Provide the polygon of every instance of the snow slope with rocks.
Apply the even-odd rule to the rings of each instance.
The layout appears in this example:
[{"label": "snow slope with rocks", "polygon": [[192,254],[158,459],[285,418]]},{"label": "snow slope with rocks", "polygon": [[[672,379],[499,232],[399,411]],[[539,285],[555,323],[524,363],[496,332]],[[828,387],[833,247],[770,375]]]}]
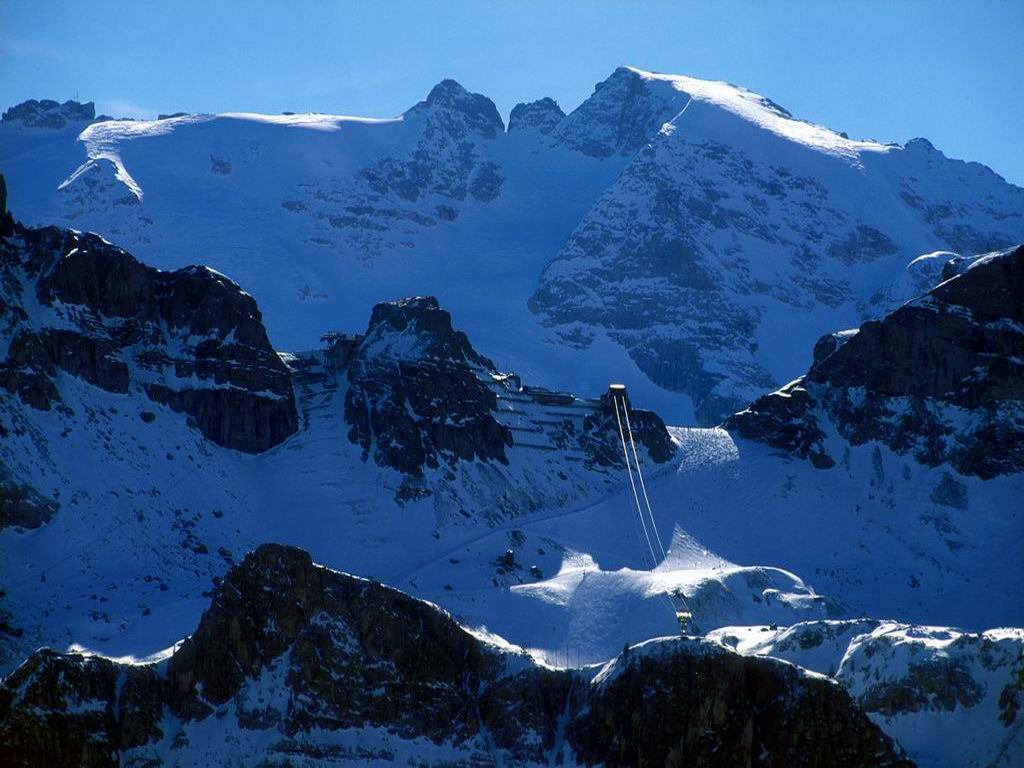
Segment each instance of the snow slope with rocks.
[{"label": "snow slope with rocks", "polygon": [[[701,764],[783,766],[810,759],[816,766],[911,766],[897,747],[833,684],[779,661],[744,657],[714,643],[668,638],[628,649],[599,670],[555,670],[530,660],[523,652],[475,637],[437,608],[379,584],[314,565],[307,552],[264,544],[228,573],[194,632],[163,659],[146,665],[40,650],[0,684],[0,761],[46,766],[72,755],[85,765],[250,764],[299,760],[304,765],[619,765],[666,764],[685,754]],[[648,715],[640,725],[633,714],[641,707]]]},{"label": "snow slope with rocks", "polygon": [[922,139],[902,146],[855,140],[797,119],[770,100],[729,84],[647,73],[623,66],[568,116],[550,98],[516,106],[507,131],[493,103],[447,79],[398,118],[374,119],[313,115],[186,115],[155,121],[106,121],[56,133],[13,118],[0,123],[0,161],[27,223],[57,222],[96,231],[161,269],[206,263],[241,283],[259,300],[276,347],[308,349],[326,327],[354,331],[376,302],[407,295],[436,295],[505,367],[559,388],[590,392],[621,379],[674,423],[715,423],[760,393],[788,381],[806,366],[806,351],[819,335],[883,312],[900,297],[905,270],[919,255],[944,250],[975,254],[1024,241],[1024,192],[981,165],[948,159]]},{"label": "snow slope with rocks", "polygon": [[920,764],[953,768],[1016,765],[1024,754],[1024,719],[1020,714],[1024,699],[1024,629],[995,629],[980,633],[969,633],[942,627],[923,627],[866,619],[843,621],[808,622],[785,628],[754,627],[724,628],[709,635],[744,654],[780,658],[829,676],[841,683],[868,714],[899,741]]},{"label": "snow slope with rocks", "polygon": [[[16,519],[0,532],[6,565],[0,639],[6,671],[39,645],[138,660],[160,656],[197,622],[209,596],[231,566],[265,540],[303,546],[321,563],[379,579],[443,606],[481,637],[505,637],[547,664],[563,667],[605,661],[626,645],[677,631],[669,595],[682,593],[694,614],[693,631],[881,616],[975,630],[1016,622],[1022,597],[1004,586],[1024,578],[1019,558],[1021,473],[1011,471],[984,481],[941,464],[932,468],[881,443],[845,444],[837,434],[829,445],[843,459],[828,469],[722,429],[671,428],[634,407],[632,413],[657,527],[671,537],[667,559],[651,567],[618,458],[618,436],[607,401],[521,386],[515,375],[499,372],[432,298],[379,305],[359,337],[330,337],[327,349],[285,357],[298,413],[296,433],[254,455],[215,443],[197,420],[148,395],[145,378],[108,388],[72,353],[11,370],[43,377],[58,406],[46,408],[14,377],[4,393],[4,463],[24,498],[53,501],[33,528]],[[44,248],[41,263],[54,274],[78,262],[85,242],[97,276],[117,264],[132,264],[158,283],[190,277],[148,272],[118,248],[57,230],[25,230],[6,218],[4,239],[7,349],[18,339],[77,317],[75,353],[109,339],[109,323],[80,320],[113,312],[107,294],[85,290],[54,309],[14,298],[39,238],[67,249]],[[219,303],[219,328],[255,318],[248,299],[237,287],[213,275],[213,290],[234,298]],[[149,361],[168,347],[167,329],[135,336],[131,354]],[[926,707],[913,714],[923,732],[960,711]],[[971,760],[991,753],[1004,734],[992,727],[970,747]],[[202,323],[203,313],[181,313],[189,294],[171,292],[166,315]],[[145,301],[121,307],[121,327],[136,328],[151,306]],[[984,275],[990,259],[976,262],[939,288]],[[1010,685],[1013,666],[1001,665],[989,686]],[[878,722],[895,734],[907,721],[895,716]],[[186,321],[173,336],[198,339]],[[228,373],[233,365],[230,343],[221,354]],[[92,276],[80,287],[115,285]],[[1009,738],[1005,752],[1014,760],[1019,747]],[[193,346],[175,347],[186,363]]]},{"label": "snow slope with rocks", "polygon": [[[68,120],[61,128],[16,116],[0,123],[0,165],[27,220],[97,230],[166,272],[148,267],[95,235],[17,226],[2,209],[2,365],[0,671],[6,673],[40,645],[137,661],[163,659],[195,626],[230,568],[267,540],[302,547],[320,564],[380,580],[441,606],[478,636],[516,644],[549,667],[607,662],[627,645],[678,632],[672,601],[683,597],[694,614],[691,631],[730,641],[742,652],[787,657],[786,629],[844,627],[863,641],[836,640],[789,660],[833,677],[924,766],[1021,761],[1017,630],[991,629],[1020,623],[1022,562],[1024,476],[1019,465],[1021,250],[975,255],[1023,239],[1021,192],[981,166],[949,160],[919,139],[903,147],[856,141],[795,119],[775,104],[737,87],[622,68],[568,117],[550,99],[516,107],[507,132],[491,102],[446,80],[400,118],[381,120],[315,115],[183,115],[153,122]],[[616,415],[605,392],[609,380],[625,380],[654,519],[669,546],[666,558],[651,563],[622,465]],[[282,695],[281,669],[266,669],[251,695]],[[948,750],[934,734],[959,725],[972,735]],[[735,409],[724,428],[665,427],[664,423],[715,422]],[[966,669],[954,691],[932,683]],[[805,378],[753,400],[806,370]],[[857,664],[837,673],[848,650]],[[354,738],[384,748],[369,731]]]}]

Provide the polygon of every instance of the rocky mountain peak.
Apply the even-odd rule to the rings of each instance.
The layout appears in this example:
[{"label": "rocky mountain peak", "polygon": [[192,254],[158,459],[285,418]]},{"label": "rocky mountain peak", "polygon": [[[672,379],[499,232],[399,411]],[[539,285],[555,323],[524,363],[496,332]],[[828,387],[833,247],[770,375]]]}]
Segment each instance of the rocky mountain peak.
[{"label": "rocky mountain peak", "polygon": [[366,334],[356,342],[347,370],[349,385],[345,405],[346,418],[351,427],[348,437],[364,449],[364,459],[372,453],[377,464],[392,467],[414,478],[423,477],[424,471],[475,459],[506,463],[505,448],[513,443],[509,431],[495,420],[496,394],[480,376],[495,370],[492,362],[475,351],[465,334],[452,328],[451,315],[432,297],[416,297],[375,305]]},{"label": "rocky mountain peak", "polygon": [[828,468],[836,462],[825,444],[826,421],[854,446],[875,440],[932,467],[948,461],[960,473],[987,478],[1024,470],[1024,322],[1024,246],[979,258],[957,275],[877,321],[867,321],[854,333],[843,334],[842,343],[825,337],[815,350],[815,362],[806,376],[759,400],[727,421],[727,428],[812,460],[816,466]]},{"label": "rocky mountain peak", "polygon": [[445,79],[432,88],[425,101],[419,103],[407,111],[404,115],[415,117],[444,117],[443,123],[453,135],[460,136],[465,133],[473,133],[488,139],[492,139],[505,130],[503,121],[494,103],[483,95],[469,92],[455,80]]},{"label": "rocky mountain peak", "polygon": [[19,122],[27,127],[53,129],[62,129],[70,122],[90,122],[96,119],[95,106],[93,102],[80,103],[71,99],[62,103],[50,99],[37,100],[31,99],[14,106],[4,112],[0,121],[5,122]]},{"label": "rocky mountain peak", "polygon": [[921,137],[916,137],[906,142],[904,149],[912,151],[929,152],[935,152],[937,151],[932,142],[925,138]]},{"label": "rocky mountain peak", "polygon": [[494,370],[494,364],[472,347],[466,334],[453,328],[450,313],[440,307],[437,299],[433,297],[413,297],[378,304],[374,306],[362,346],[365,353],[377,357],[396,355],[409,362],[417,358],[441,360],[472,365]]},{"label": "rocky mountain peak", "polygon": [[[204,435],[219,445],[255,453],[276,445],[297,429],[297,416],[289,371],[271,346],[254,299],[221,274],[201,266],[165,272],[149,267],[96,235],[51,228],[35,229],[15,224],[0,240],[0,334],[6,354],[0,362],[0,387],[32,408],[48,410],[62,401],[58,373],[62,371],[115,394],[138,395],[187,414]],[[22,307],[38,305],[41,311],[27,312]]]},{"label": "rocky mountain peak", "polygon": [[550,134],[566,115],[556,101],[548,96],[532,102],[516,104],[510,114],[508,129],[509,133],[527,130],[534,130],[543,135]]},{"label": "rocky mountain peak", "polygon": [[556,141],[585,154],[597,157],[626,156],[633,154],[651,139],[663,124],[683,109],[689,97],[685,93],[651,80],[640,70],[624,66],[618,68],[605,80],[597,84],[593,94],[566,118],[555,131]]}]

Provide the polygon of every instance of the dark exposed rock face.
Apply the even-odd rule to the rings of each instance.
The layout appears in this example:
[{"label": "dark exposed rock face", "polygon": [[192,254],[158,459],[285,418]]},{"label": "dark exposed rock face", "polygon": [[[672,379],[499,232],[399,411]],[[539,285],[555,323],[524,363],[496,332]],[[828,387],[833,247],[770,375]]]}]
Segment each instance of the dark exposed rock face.
[{"label": "dark exposed rock face", "polygon": [[55,500],[45,497],[32,487],[17,482],[10,478],[4,477],[4,470],[0,467],[0,531],[9,526],[31,529],[39,528],[50,520],[60,507]]},{"label": "dark exposed rock face", "polygon": [[381,585],[318,567],[299,549],[264,544],[227,575],[195,633],[164,663],[128,667],[104,660],[40,650],[0,684],[0,762],[6,765],[58,766],[163,765],[168,757],[189,762],[189,733],[211,716],[224,734],[260,734],[258,762],[299,758],[307,765],[330,765],[337,734],[362,726],[386,729],[389,754],[413,738],[422,750],[445,744],[447,765],[480,765],[503,759],[517,765],[546,764],[567,746],[584,764],[745,766],[760,758],[763,765],[909,766],[886,736],[861,713],[838,686],[802,675],[779,662],[741,657],[721,647],[698,641],[657,641],[628,651],[591,683],[581,673],[538,668],[525,656],[498,650],[471,636],[439,609]]},{"label": "dark exposed rock face", "polygon": [[512,444],[511,434],[492,415],[497,403],[495,393],[480,378],[495,370],[492,362],[473,350],[465,334],[452,328],[450,314],[439,307],[437,300],[426,296],[375,305],[367,331],[353,352],[347,370],[349,385],[345,406],[346,418],[350,425],[349,439],[363,447],[365,457],[372,454],[377,463],[416,477],[422,477],[424,469],[473,460],[506,462],[505,448]]},{"label": "dark exposed rock face", "polygon": [[14,223],[13,218],[7,210],[7,197],[6,182],[3,176],[0,174],[0,236],[5,236],[10,233],[13,228]]},{"label": "dark exposed rock face", "polygon": [[[582,453],[586,467],[619,470],[622,465],[622,447],[614,410],[608,396],[576,408],[582,416],[568,416],[559,401],[578,402],[570,395],[527,386],[520,391],[517,376],[498,374],[492,362],[474,350],[465,334],[452,328],[451,316],[432,297],[418,297],[376,305],[366,333],[338,348],[349,384],[344,405],[350,440],[363,448],[365,459],[372,455],[378,465],[391,467],[416,479],[433,470],[454,468],[458,463],[476,461],[508,464],[508,451],[521,435],[525,443],[542,441],[541,431],[550,439],[552,449]],[[655,413],[631,408],[628,415],[640,455],[657,463],[667,462],[676,452],[662,420]],[[539,425],[515,435],[499,417],[509,414],[499,408],[497,392],[517,405],[515,412],[522,413],[523,403],[537,403]]]},{"label": "dark exposed rock face", "polygon": [[763,397],[728,420],[726,427],[811,460],[821,468],[834,464],[825,446],[825,424],[829,422],[840,435],[855,445],[876,439],[898,453],[909,454],[931,467],[947,461],[961,473],[986,478],[1024,470],[1024,247],[975,260],[970,268],[878,321],[867,322],[841,345],[827,336],[815,348],[815,362],[808,374],[779,391]]},{"label": "dark exposed rock face", "polygon": [[298,428],[289,371],[271,347],[254,300],[224,276],[200,266],[165,273],[146,266],[97,236],[52,228],[33,229],[11,224],[0,241],[0,333],[6,340],[6,354],[0,364],[0,387],[35,409],[48,409],[60,400],[56,372],[63,371],[110,392],[127,393],[134,389],[191,417],[201,432],[219,445],[249,452],[263,451],[281,442]]},{"label": "dark exposed rock face", "polygon": [[714,766],[762,764],[783,765],[910,765],[908,761],[894,754],[888,738],[865,725],[869,722],[865,714],[851,708],[845,692],[823,680],[802,678],[795,668],[778,665],[739,665],[735,654],[696,641],[656,642],[622,655],[591,694],[588,712],[572,723],[570,737],[584,763],[617,766]]},{"label": "dark exposed rock face", "polygon": [[[578,433],[572,432],[566,435],[565,447],[572,445],[573,441],[583,449],[591,466],[620,469],[623,462],[623,452],[622,437],[619,431],[619,420],[622,420],[624,430],[627,426],[631,429],[637,449],[641,456],[648,457],[657,464],[665,463],[675,455],[676,449],[669,436],[663,420],[654,412],[633,408],[629,401],[625,399],[625,410],[620,408],[618,418],[609,395],[604,395],[600,401],[601,407],[595,410],[583,420],[582,428]],[[630,454],[633,446],[629,446]]]},{"label": "dark exposed rock face", "polygon": [[70,122],[92,121],[96,118],[94,102],[81,103],[71,100],[61,103],[50,99],[36,100],[32,99],[21,103],[6,110],[1,117],[3,122],[20,122],[27,127],[54,129],[62,129]]},{"label": "dark exposed rock face", "polygon": [[430,113],[442,110],[449,114],[450,124],[454,127],[453,135],[460,136],[466,131],[475,132],[486,138],[494,139],[498,133],[504,132],[504,124],[493,102],[485,96],[468,92],[457,82],[451,79],[445,79],[436,85],[427,96],[426,100],[408,110],[407,115],[417,115],[424,111]]},{"label": "dark exposed rock face", "polygon": [[510,113],[508,132],[512,133],[527,130],[533,130],[544,135],[550,134],[566,115],[556,102],[548,96],[533,102],[517,104]]},{"label": "dark exposed rock face", "polygon": [[[61,654],[44,648],[34,654],[3,682],[0,692],[0,762],[12,766],[55,766],[70,768],[77,766],[120,766],[119,752],[142,746],[162,736],[160,726],[164,685],[152,668],[123,666],[105,659]],[[20,691],[12,686],[26,683]]]},{"label": "dark exposed rock face", "polygon": [[555,134],[557,141],[585,154],[597,157],[608,157],[614,155],[629,155],[640,149],[661,126],[685,107],[688,97],[681,92],[675,100],[667,101],[652,97],[641,74],[629,67],[619,67],[605,80],[595,85],[595,92],[575,110]]}]

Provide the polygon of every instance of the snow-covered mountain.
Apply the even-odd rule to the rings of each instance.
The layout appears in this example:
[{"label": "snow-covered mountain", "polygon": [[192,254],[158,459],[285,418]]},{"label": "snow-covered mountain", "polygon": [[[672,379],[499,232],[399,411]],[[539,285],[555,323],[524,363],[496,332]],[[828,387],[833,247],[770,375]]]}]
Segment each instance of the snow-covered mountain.
[{"label": "snow-covered mountain", "polygon": [[277,348],[308,349],[328,326],[353,333],[382,298],[434,295],[506,367],[560,389],[592,392],[621,379],[674,423],[714,423],[802,371],[815,338],[836,328],[853,326],[906,298],[906,274],[921,271],[916,257],[942,250],[973,254],[1024,242],[1024,192],[981,165],[948,159],[923,139],[902,146],[855,140],[798,119],[766,98],[729,84],[647,73],[623,66],[568,116],[550,98],[516,106],[507,131],[493,103],[447,79],[398,118],[374,119],[311,115],[188,115],[153,121],[68,122],[63,130],[40,128],[28,108],[13,109],[0,125],[0,160],[26,223],[64,223],[98,232],[162,269],[200,262],[233,277],[259,300]]},{"label": "snow-covered mountain", "polygon": [[691,396],[699,422],[716,423],[761,391],[792,378],[796,347],[805,349],[824,328],[887,308],[871,305],[874,294],[919,254],[943,248],[971,254],[1015,244],[1024,238],[1024,193],[984,167],[948,160],[925,140],[915,140],[902,147],[855,140],[797,119],[770,100],[731,85],[619,69],[556,131],[559,142],[591,154],[632,156],[614,183],[605,190],[542,275],[530,305],[567,343],[588,346],[600,331],[625,348],[641,370],[662,387]]},{"label": "snow-covered mountain", "polygon": [[[499,371],[432,297],[381,303],[360,335],[329,334],[316,351],[274,356],[251,297],[209,269],[153,270],[95,236],[20,226],[3,213],[4,317],[3,461],[6,526],[0,533],[6,567],[0,633],[5,672],[39,646],[141,660],[172,646],[198,622],[210,596],[231,566],[265,540],[303,546],[321,563],[385,581],[440,605],[483,638],[506,638],[553,667],[605,662],[627,645],[678,631],[668,598],[685,595],[696,631],[739,636],[748,626],[819,626],[867,615],[976,631],[1020,622],[1021,595],[1005,587],[1024,578],[1020,559],[1022,474],[1010,467],[985,475],[893,442],[883,430],[869,441],[830,425],[825,448],[834,461],[814,464],[770,430],[675,428],[633,405],[630,412],[655,523],[669,540],[667,558],[651,568],[620,459],[621,440],[607,396],[580,397],[523,384],[517,375]],[[873,324],[901,327],[911,349],[922,343],[941,360],[974,354],[995,374],[1016,364],[1014,315],[1023,301],[1018,251],[948,264],[948,279],[927,295]],[[914,708],[911,728],[900,709],[877,721],[925,765],[943,765],[917,734],[964,715],[988,729],[962,753],[976,762],[1002,748],[1010,765],[1020,754],[1013,698],[991,717],[992,691],[1014,685],[1015,665],[1000,662],[986,679],[982,705]],[[1004,376],[979,377],[976,364],[950,370],[951,392],[971,384],[975,397],[960,402],[962,418],[948,421],[950,446],[983,434],[992,396],[1011,409],[1020,407]],[[250,438],[264,408],[275,408],[282,426],[255,446]],[[831,359],[871,332],[821,340],[818,359]],[[859,382],[864,419],[879,418],[873,379]],[[904,323],[903,317],[928,310],[968,328],[952,334],[937,321]],[[823,378],[815,396],[830,403],[854,383]],[[204,411],[195,404],[225,396],[238,406]],[[978,316],[969,303],[979,290],[994,298]],[[898,660],[877,673],[902,680]],[[861,698],[858,678],[835,678]],[[267,678],[267,694],[283,695],[279,683]],[[763,411],[755,402],[738,420]]]},{"label": "snow-covered mountain", "polygon": [[195,631],[162,660],[140,665],[40,650],[0,684],[0,762],[48,766],[71,754],[83,765],[261,764],[348,765],[372,764],[566,766],[672,764],[685,752],[698,764],[787,766],[807,762],[820,766],[911,767],[898,748],[834,685],[782,662],[744,657],[710,642],[666,639],[627,649],[604,667],[559,671],[533,661],[519,649],[494,644],[470,634],[438,608],[381,585],[318,566],[301,550],[265,544],[228,573]]},{"label": "snow-covered mountain", "polygon": [[[702,728],[722,729],[755,678],[790,703],[776,712],[808,746],[821,725],[802,706],[826,707],[860,746],[831,758],[855,766],[869,743],[903,765],[858,713],[863,710],[921,766],[1014,765],[1023,761],[1020,646],[1024,536],[1023,375],[1024,193],[982,166],[948,159],[921,139],[902,146],[847,139],[739,87],[620,68],[570,115],[548,98],[516,106],[506,127],[491,101],[447,79],[401,117],[383,120],[319,115],[174,115],[155,121],[96,120],[91,105],[29,102],[0,120],[0,163],[25,226],[13,220],[0,179],[0,676],[0,733],[19,733],[18,748],[49,756],[54,722],[100,762],[221,761],[226,748],[271,761],[449,760],[636,764],[636,743],[660,756],[679,746],[675,730],[639,731],[630,715],[651,692],[674,692],[657,706],[692,708]],[[386,619],[455,640],[429,670],[413,662],[416,633],[364,633]],[[750,741],[738,733],[736,759],[791,763],[792,743]],[[369,594],[381,598],[380,612],[323,605],[326,596]],[[466,654],[481,659],[479,687],[451,672]],[[694,641],[651,640],[679,633],[677,609],[689,609]],[[353,700],[335,680],[358,674],[368,695]],[[253,636],[221,644],[222,627],[252,623]],[[625,471],[632,433],[643,478]],[[721,691],[681,682],[723,675]],[[768,717],[757,701],[732,724]],[[361,578],[378,580],[448,611],[440,611]],[[776,656],[810,672],[742,657]]]}]

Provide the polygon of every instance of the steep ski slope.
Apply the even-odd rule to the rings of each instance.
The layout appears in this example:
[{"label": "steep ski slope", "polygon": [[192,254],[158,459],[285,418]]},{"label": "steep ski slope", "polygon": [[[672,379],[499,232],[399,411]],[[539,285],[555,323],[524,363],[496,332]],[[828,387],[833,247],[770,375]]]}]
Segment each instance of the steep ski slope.
[{"label": "steep ski slope", "polygon": [[112,121],[90,125],[79,138],[7,120],[0,125],[0,161],[28,223],[63,222],[102,233],[161,269],[206,262],[246,286],[260,302],[278,348],[307,349],[328,326],[354,332],[377,301],[409,295],[436,295],[502,366],[564,390],[595,391],[619,379],[675,423],[713,422],[798,373],[816,336],[889,308],[908,263],[924,252],[989,250],[1024,240],[1024,193],[982,166],[950,160],[919,139],[901,147],[854,140],[796,119],[770,101],[735,86],[620,68],[568,117],[550,99],[518,106],[506,132],[493,103],[446,80],[399,118],[382,120],[315,115],[203,114],[150,122]]}]

